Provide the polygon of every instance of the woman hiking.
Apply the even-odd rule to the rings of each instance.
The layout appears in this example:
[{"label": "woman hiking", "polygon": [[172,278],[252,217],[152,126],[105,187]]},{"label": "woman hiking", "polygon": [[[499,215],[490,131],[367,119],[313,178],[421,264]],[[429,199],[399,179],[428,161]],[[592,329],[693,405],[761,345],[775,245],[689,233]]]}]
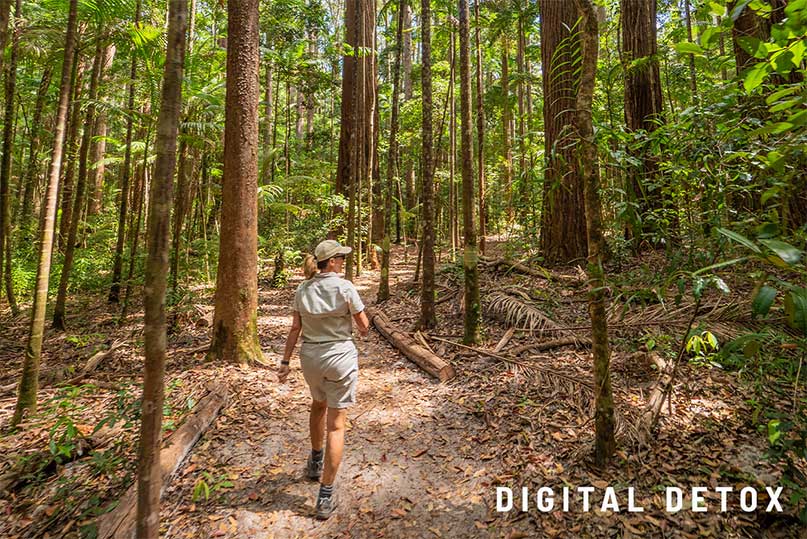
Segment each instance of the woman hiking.
[{"label": "woman hiking", "polygon": [[[355,321],[361,335],[365,336],[369,330],[369,322],[364,310],[364,305],[354,285],[349,281],[339,277],[345,258],[352,250],[333,240],[325,240],[318,244],[313,255],[306,255],[303,266],[305,279],[296,289],[293,306],[293,317],[278,375],[281,384],[287,379],[290,369],[290,360],[298,338],[302,334],[302,344],[300,349],[301,367],[312,396],[309,421],[311,450],[306,469],[306,476],[312,480],[321,480],[316,505],[316,518],[324,520],[331,515],[338,503],[332,487],[341,461],[343,449],[346,409],[355,403],[358,368],[358,353],[352,337],[352,321]],[[322,450],[327,422],[327,445]]]}]

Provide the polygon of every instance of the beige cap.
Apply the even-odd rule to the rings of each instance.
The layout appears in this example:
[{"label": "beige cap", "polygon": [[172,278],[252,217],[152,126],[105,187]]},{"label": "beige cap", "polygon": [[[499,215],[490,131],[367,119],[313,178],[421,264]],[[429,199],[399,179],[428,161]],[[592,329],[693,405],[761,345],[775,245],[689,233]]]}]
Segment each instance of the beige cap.
[{"label": "beige cap", "polygon": [[339,255],[346,255],[352,252],[352,247],[343,246],[338,242],[334,240],[324,240],[318,244],[314,251],[314,255],[317,261],[324,261]]}]

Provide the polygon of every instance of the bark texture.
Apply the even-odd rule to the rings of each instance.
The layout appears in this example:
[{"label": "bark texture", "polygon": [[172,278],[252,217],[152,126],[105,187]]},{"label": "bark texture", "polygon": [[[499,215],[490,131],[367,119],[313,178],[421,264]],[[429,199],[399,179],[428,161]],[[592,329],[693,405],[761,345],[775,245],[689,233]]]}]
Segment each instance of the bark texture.
[{"label": "bark texture", "polygon": [[589,315],[592,325],[592,343],[595,391],[595,463],[600,466],[605,465],[615,451],[614,416],[614,405],[610,379],[610,356],[605,298],[605,284],[602,264],[604,243],[599,188],[599,170],[596,144],[593,131],[592,106],[597,65],[598,43],[598,30],[594,7],[589,0],[576,0],[582,22],[581,43],[581,77],[576,103],[576,121],[579,138],[578,153],[580,175],[584,184],[587,239],[589,251],[587,269],[589,280]]},{"label": "bark texture", "polygon": [[243,364],[253,361],[264,362],[257,336],[257,215],[259,62],[258,0],[229,0],[228,5],[228,41],[226,71],[226,106],[220,244],[212,341],[208,358]]},{"label": "bark texture", "polygon": [[61,169],[69,99],[71,92],[71,74],[76,42],[76,24],[77,0],[70,0],[62,69],[53,144],[52,157],[48,177],[48,181],[39,237],[39,252],[36,282],[31,315],[30,327],[15,411],[12,420],[12,425],[16,425],[23,419],[25,411],[36,412],[39,368],[43,336],[53,241],[53,234],[56,214],[58,186]]},{"label": "bark texture", "polygon": [[436,326],[434,283],[435,260],[434,253],[434,189],[432,147],[432,86],[431,63],[431,17],[430,0],[422,0],[421,7],[422,98],[422,220],[423,224],[422,261],[423,272],[421,290],[421,311],[419,323],[421,328],[432,328]]},{"label": "bark texture", "polygon": [[481,311],[478,264],[478,250],[475,221],[474,184],[472,147],[473,143],[472,130],[471,99],[472,101],[470,54],[470,13],[468,0],[459,0],[460,84],[462,177],[462,196],[464,247],[463,262],[465,290],[464,337],[464,344],[477,344],[480,339]]},{"label": "bark texture", "polygon": [[136,531],[138,538],[155,539],[159,538],[159,504],[163,475],[160,451],[162,417],[163,413],[166,335],[165,297],[166,293],[169,249],[169,233],[178,126],[181,109],[183,64],[185,55],[188,8],[187,0],[170,0],[169,7],[166,60],[164,70],[161,101],[155,146],[157,151],[153,181],[150,188],[149,213],[147,224],[147,256],[144,289],[145,318],[144,323],[145,357],[138,465],[138,483]]},{"label": "bark texture", "polygon": [[586,242],[586,227],[583,206],[583,186],[576,164],[576,135],[573,128],[577,80],[574,67],[579,64],[579,39],[576,35],[578,15],[574,2],[560,2],[552,0],[540,0],[542,65],[546,67],[543,72],[545,143],[545,169],[541,232],[541,247],[546,260],[551,263],[566,263],[583,258],[587,255]]}]

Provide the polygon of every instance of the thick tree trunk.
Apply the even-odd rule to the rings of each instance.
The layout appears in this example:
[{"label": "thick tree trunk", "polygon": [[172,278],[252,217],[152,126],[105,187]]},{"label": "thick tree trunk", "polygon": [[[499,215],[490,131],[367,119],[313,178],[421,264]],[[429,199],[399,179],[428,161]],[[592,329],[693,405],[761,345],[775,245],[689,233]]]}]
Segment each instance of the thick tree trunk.
[{"label": "thick tree trunk", "polygon": [[483,85],[481,32],[479,16],[479,0],[475,0],[474,5],[476,26],[475,31],[476,63],[476,114],[477,136],[477,170],[479,225],[479,249],[481,254],[485,254],[486,224],[487,219],[486,200],[485,160],[484,143],[485,118],[484,105],[484,89]]},{"label": "thick tree trunk", "polygon": [[[13,288],[12,271],[11,205],[10,188],[14,130],[15,122],[15,108],[16,78],[19,30],[13,34],[9,65],[6,72],[4,124],[3,131],[3,154],[0,163],[0,273],[3,277],[3,284],[5,289],[7,300],[13,315],[18,314],[19,310],[17,305]],[[21,5],[20,0],[16,0],[14,14],[15,22],[21,19]]]},{"label": "thick tree trunk", "polygon": [[[121,187],[116,246],[113,265],[113,272],[108,301],[112,303],[119,303],[120,287],[125,241],[126,219],[128,211],[129,188],[131,168],[131,150],[134,115],[135,86],[137,71],[137,56],[132,53],[129,77],[127,108],[129,115],[127,119],[124,160],[120,183]],[[137,0],[134,25],[138,28],[140,20],[141,0]]]},{"label": "thick tree trunk", "polygon": [[[162,481],[160,450],[163,411],[166,338],[165,301],[169,248],[170,220],[178,125],[181,111],[182,79],[186,40],[187,0],[169,0],[169,7],[166,58],[155,145],[157,152],[154,177],[151,187],[147,228],[148,254],[146,264],[144,291],[145,318],[144,323],[145,357],[138,466],[138,494],[136,534],[138,538],[155,539],[159,538],[159,504]],[[254,83],[257,87],[257,72]]]},{"label": "thick tree trunk", "polygon": [[20,423],[26,411],[32,413],[36,411],[39,367],[44,328],[52,250],[54,226],[57,204],[57,196],[62,160],[69,100],[71,92],[71,75],[76,43],[76,26],[77,0],[70,0],[66,34],[58,104],[54,135],[52,155],[45,201],[43,209],[39,239],[39,252],[36,283],[32,309],[30,328],[18,393],[18,398],[12,420],[13,425]]},{"label": "thick tree trunk", "polygon": [[577,149],[580,170],[585,192],[585,207],[588,253],[587,271],[589,280],[589,314],[592,325],[592,342],[595,391],[595,462],[600,466],[605,465],[615,451],[614,421],[614,405],[610,379],[610,357],[605,299],[605,282],[602,264],[604,243],[599,194],[599,169],[596,143],[593,130],[592,105],[597,65],[598,43],[597,21],[591,0],[576,0],[581,19],[581,71],[576,104],[576,119],[579,142]]},{"label": "thick tree trunk", "polygon": [[99,38],[92,69],[88,97],[89,103],[85,112],[84,127],[79,153],[79,165],[74,204],[65,247],[65,253],[53,318],[53,328],[60,330],[65,330],[65,311],[67,290],[74,257],[81,211],[84,201],[85,190],[88,173],[88,157],[94,121],[97,95],[104,54],[104,48]]},{"label": "thick tree trunk", "polygon": [[[350,145],[350,140],[355,122],[355,103],[354,99],[355,91],[357,57],[353,55],[343,55],[343,64],[341,98],[341,116],[339,146],[335,186],[335,194],[346,194],[352,177],[351,162],[351,153],[353,149]],[[355,50],[358,42],[357,19],[359,4],[358,0],[345,0],[345,41],[347,46]]]},{"label": "thick tree trunk", "polygon": [[569,30],[576,27],[578,15],[573,2],[559,2],[552,0],[540,0],[542,54],[544,99],[545,151],[546,166],[545,171],[541,231],[541,246],[545,259],[551,263],[566,263],[583,258],[587,255],[583,194],[583,186],[577,170],[573,128],[575,104],[575,83],[576,79],[572,65],[579,52],[579,38]]},{"label": "thick tree trunk", "polygon": [[224,174],[222,192],[220,247],[212,341],[208,358],[243,364],[253,361],[264,362],[257,334],[257,238],[258,112],[259,92],[258,77],[259,55],[258,0],[229,0],[228,5],[228,40],[226,74],[226,105],[224,155]]},{"label": "thick tree trunk", "polygon": [[421,0],[421,49],[422,59],[421,76],[422,90],[421,94],[422,104],[422,220],[423,224],[422,259],[421,310],[419,327],[426,329],[435,327],[437,322],[435,311],[434,284],[435,261],[434,254],[434,171],[432,159],[432,85],[431,62],[431,11],[430,0]]},{"label": "thick tree trunk", "polygon": [[[662,91],[657,57],[656,24],[656,1],[621,0],[621,9],[623,61],[625,65],[625,87],[624,107],[626,127],[629,132],[642,131],[650,133],[656,130],[663,117]],[[631,218],[626,235],[638,243],[643,233],[660,232],[647,224],[653,221],[644,218],[647,212],[661,208],[663,204],[661,189],[656,186],[652,192],[651,187],[659,181],[657,160],[652,154],[652,147],[632,150],[641,164],[628,170],[628,192],[632,202],[637,205],[639,214]]]},{"label": "thick tree trunk", "polygon": [[465,291],[464,344],[477,344],[480,339],[481,311],[478,265],[478,249],[474,216],[474,185],[472,147],[473,146],[471,104],[472,97],[470,57],[470,13],[468,0],[459,0],[460,80],[461,115],[462,193],[464,239],[464,249],[463,262]]}]

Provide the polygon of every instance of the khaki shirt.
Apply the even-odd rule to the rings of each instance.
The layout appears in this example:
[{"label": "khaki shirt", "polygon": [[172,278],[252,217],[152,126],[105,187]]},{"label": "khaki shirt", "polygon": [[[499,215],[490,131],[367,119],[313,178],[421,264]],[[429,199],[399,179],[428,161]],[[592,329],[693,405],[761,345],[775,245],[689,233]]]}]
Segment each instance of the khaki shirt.
[{"label": "khaki shirt", "polygon": [[338,276],[336,272],[319,272],[313,277],[302,282],[295,291],[293,309],[301,314],[303,342],[315,343],[320,342],[347,341],[352,340],[352,315],[361,312],[365,307],[353,283]]}]

